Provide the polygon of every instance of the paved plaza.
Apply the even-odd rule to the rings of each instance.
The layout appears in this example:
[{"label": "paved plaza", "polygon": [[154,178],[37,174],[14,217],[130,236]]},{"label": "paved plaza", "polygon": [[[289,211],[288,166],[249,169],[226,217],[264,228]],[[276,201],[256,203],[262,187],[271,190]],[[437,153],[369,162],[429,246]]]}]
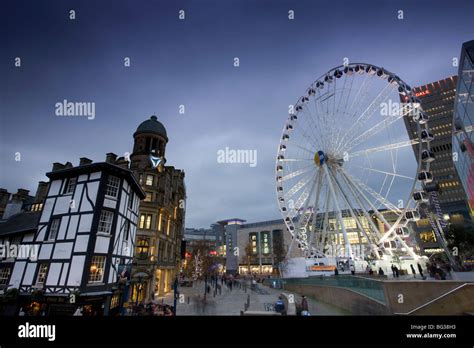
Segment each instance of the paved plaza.
[{"label": "paved plaza", "polygon": [[[247,301],[249,301],[248,311],[264,312],[273,313],[272,307],[283,290],[274,289],[259,283],[256,290],[252,290],[248,287],[242,286],[233,287],[232,290],[225,285],[221,285],[221,293],[215,294],[215,290],[213,286],[209,295],[208,293],[204,300],[205,286],[205,282],[195,282],[192,287],[179,287],[179,298],[177,302],[177,315],[220,315],[224,316],[231,315],[240,315],[245,308]],[[346,315],[349,314],[331,305],[308,298],[308,305],[310,313],[314,316],[329,315]],[[169,293],[164,297],[157,300],[166,304],[173,305],[173,293]],[[301,294],[293,294],[296,303],[301,303]]]}]

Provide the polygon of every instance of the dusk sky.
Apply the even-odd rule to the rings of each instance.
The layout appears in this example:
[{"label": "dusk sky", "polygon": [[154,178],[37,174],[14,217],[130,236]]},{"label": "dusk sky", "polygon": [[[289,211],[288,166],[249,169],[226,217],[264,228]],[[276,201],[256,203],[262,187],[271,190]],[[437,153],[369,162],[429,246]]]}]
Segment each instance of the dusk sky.
[{"label": "dusk sky", "polygon": [[[206,227],[218,220],[237,217],[253,222],[280,218],[275,191],[275,156],[290,104],[295,103],[313,81],[328,70],[342,64],[345,56],[352,62],[366,62],[387,68],[412,86],[421,85],[457,74],[452,58],[459,57],[462,43],[474,39],[474,1],[409,0],[405,1],[265,1],[261,0],[179,1],[138,0],[134,1],[36,1],[3,0],[0,15],[1,30],[0,69],[0,186],[14,192],[19,188],[27,188],[34,194],[38,180],[47,180],[45,173],[51,170],[52,163],[70,161],[76,166],[81,156],[104,162],[107,151],[121,155],[132,151],[134,130],[154,113],[167,129],[169,139],[166,156],[168,164],[185,171],[187,191],[186,227]],[[96,103],[95,119],[89,120],[85,117],[59,117],[55,115],[55,104],[64,100]],[[257,150],[257,165],[217,163],[217,151],[227,148]],[[76,10],[76,20],[69,20],[69,10]],[[185,20],[178,19],[178,10],[185,10]],[[397,19],[397,10],[404,10],[404,20]],[[295,20],[288,20],[288,10],[294,10]],[[131,67],[124,67],[124,57],[130,57]],[[15,57],[21,57],[21,67],[15,67]],[[234,67],[234,57],[239,57],[240,67]],[[179,114],[179,105],[185,105],[185,114]],[[21,152],[21,161],[15,161],[15,152]]]}]

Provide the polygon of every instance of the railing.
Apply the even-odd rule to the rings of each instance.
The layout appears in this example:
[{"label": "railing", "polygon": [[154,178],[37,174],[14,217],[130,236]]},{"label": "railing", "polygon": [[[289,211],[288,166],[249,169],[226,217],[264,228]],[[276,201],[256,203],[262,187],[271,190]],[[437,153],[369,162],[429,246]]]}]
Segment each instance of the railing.
[{"label": "railing", "polygon": [[419,306],[408,312],[402,313],[395,313],[393,314],[400,315],[409,315],[423,308],[428,306],[433,303],[457,291],[464,287],[469,285],[473,285],[474,284],[465,283],[461,285],[453,289],[452,289],[445,293]]},{"label": "railing", "polygon": [[[345,276],[341,275],[336,277],[316,277],[300,278],[278,279],[269,279],[269,283],[271,284],[273,280],[283,282],[283,284],[308,285],[312,285],[343,288],[353,291],[377,301],[383,304],[386,304],[383,286],[380,281],[354,276]],[[278,286],[281,283],[277,282]]]}]

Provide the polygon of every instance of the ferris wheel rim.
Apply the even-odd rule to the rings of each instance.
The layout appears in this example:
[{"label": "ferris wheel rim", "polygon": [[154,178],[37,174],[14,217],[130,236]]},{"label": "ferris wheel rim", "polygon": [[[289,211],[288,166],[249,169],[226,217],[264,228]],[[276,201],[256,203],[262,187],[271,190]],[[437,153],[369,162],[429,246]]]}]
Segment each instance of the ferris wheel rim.
[{"label": "ferris wheel rim", "polygon": [[[306,93],[319,82],[332,73],[333,74],[340,69],[353,68],[357,67],[367,69],[372,69],[376,71],[382,71],[382,74],[386,74],[386,78],[392,79],[388,84],[395,80],[396,85],[403,88],[403,93],[399,90],[400,94],[406,95],[406,102],[410,104],[419,104],[419,101],[409,85],[397,75],[386,69],[373,64],[363,63],[350,63],[337,66],[329,70],[314,81],[310,85],[306,90]],[[423,161],[421,160],[423,147],[421,136],[422,128],[428,131],[427,122],[423,124],[417,123],[417,135],[419,140],[418,151],[418,157],[416,175],[412,183],[407,202],[397,219],[389,230],[385,235],[392,235],[394,231],[399,225],[404,218],[409,208],[409,204],[412,200],[418,181],[418,175],[423,168],[429,171],[429,162],[424,165]],[[293,220],[297,214],[288,220],[289,215],[282,210],[285,203],[281,201],[282,196],[278,189],[278,180],[276,184],[277,188],[277,195],[278,205],[288,231],[291,235],[293,240],[296,236],[295,226]],[[284,137],[287,130],[284,126],[277,151],[276,167],[278,172],[278,157],[281,153],[282,146],[285,141]],[[301,102],[304,97],[300,97],[295,105]],[[428,142],[425,146],[429,151],[430,147]],[[383,242],[383,238],[379,241]],[[357,72],[351,72],[355,74]]]}]

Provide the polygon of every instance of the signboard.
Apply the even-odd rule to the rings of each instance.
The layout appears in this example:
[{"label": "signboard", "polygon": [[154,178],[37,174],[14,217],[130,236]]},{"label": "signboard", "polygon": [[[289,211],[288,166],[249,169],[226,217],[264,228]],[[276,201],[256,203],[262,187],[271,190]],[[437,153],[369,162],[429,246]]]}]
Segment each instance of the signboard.
[{"label": "signboard", "polygon": [[328,271],[333,272],[335,270],[336,266],[330,265],[321,265],[317,266],[310,266],[310,271]]}]

